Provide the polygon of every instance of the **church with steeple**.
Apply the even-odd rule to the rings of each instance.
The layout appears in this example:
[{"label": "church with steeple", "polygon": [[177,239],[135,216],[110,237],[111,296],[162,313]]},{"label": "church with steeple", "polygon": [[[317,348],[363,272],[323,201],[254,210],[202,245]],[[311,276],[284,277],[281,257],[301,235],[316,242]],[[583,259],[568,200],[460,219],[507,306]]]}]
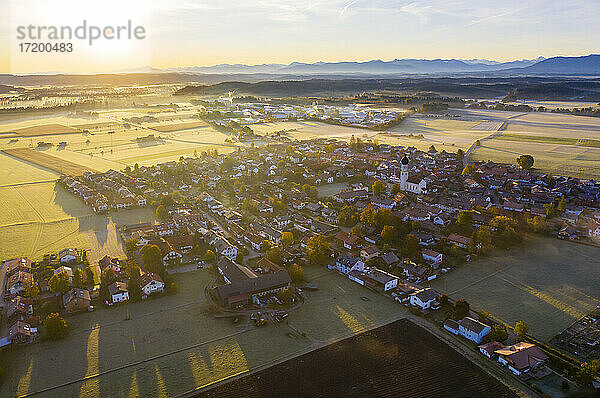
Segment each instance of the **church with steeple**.
[{"label": "church with steeple", "polygon": [[410,161],[406,154],[401,160],[400,174],[398,177],[397,173],[394,173],[394,182],[399,183],[401,190],[418,194],[423,194],[426,190],[426,180],[414,177],[412,179],[409,175],[409,165]]}]

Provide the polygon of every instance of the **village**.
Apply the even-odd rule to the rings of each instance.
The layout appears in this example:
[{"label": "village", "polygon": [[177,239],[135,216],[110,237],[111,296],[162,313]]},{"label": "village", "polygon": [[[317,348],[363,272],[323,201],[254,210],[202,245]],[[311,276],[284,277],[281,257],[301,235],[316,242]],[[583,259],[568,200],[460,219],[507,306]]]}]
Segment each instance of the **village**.
[{"label": "village", "polygon": [[318,121],[336,125],[356,127],[365,129],[378,130],[390,127],[406,118],[405,112],[392,109],[383,109],[360,106],[350,104],[343,106],[320,104],[316,102],[304,104],[283,103],[252,97],[235,98],[231,97],[222,97],[211,101],[202,101],[198,103],[202,108],[199,116],[217,127],[223,128],[236,127],[244,124],[246,132],[251,132],[249,125],[271,121],[276,122],[306,120]]},{"label": "village", "polygon": [[427,152],[352,138],[349,143],[326,139],[277,143],[240,150],[229,155],[207,153],[149,167],[140,166],[102,173],[85,172],[81,177],[62,176],[59,183],[98,213],[147,206],[155,208],[158,221],[118,226],[127,258],[104,257],[91,266],[84,249],[66,248],[35,263],[28,258],[6,259],[2,264],[4,312],[1,333],[3,346],[35,342],[41,334],[40,325],[51,339],[57,339],[67,332],[65,316],[178,293],[171,273],[203,270],[214,273],[209,286],[198,286],[198,294],[206,294],[212,302],[210,312],[217,316],[234,318],[248,313],[259,327],[271,320],[281,322],[303,303],[303,290],[318,289],[318,285],[304,279],[303,267],[323,267],[406,306],[412,313],[432,319],[447,331],[477,345],[482,355],[497,361],[515,375],[533,377],[546,374],[550,356],[526,338],[526,322],[508,328],[488,315],[472,310],[465,300],[439,293],[426,284],[493,250],[505,250],[524,243],[529,235],[546,235],[594,246],[600,236],[599,182],[542,174],[515,165],[486,162],[467,162],[461,149],[456,153],[439,152],[432,146]]}]

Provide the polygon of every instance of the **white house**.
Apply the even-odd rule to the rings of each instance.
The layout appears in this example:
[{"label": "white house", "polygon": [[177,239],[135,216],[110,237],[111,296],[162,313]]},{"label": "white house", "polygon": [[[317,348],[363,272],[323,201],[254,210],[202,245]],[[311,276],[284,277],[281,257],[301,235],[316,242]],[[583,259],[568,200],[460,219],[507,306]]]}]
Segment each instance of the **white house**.
[{"label": "white house", "polygon": [[435,264],[440,264],[443,260],[443,254],[429,249],[426,249],[422,250],[422,257],[427,261],[429,261]]},{"label": "white house", "polygon": [[482,342],[484,336],[486,336],[491,330],[490,326],[484,324],[470,317],[466,317],[457,323],[459,323],[459,334],[468,339],[478,344]]},{"label": "white house", "polygon": [[592,238],[596,238],[600,237],[600,223],[596,222],[595,222],[591,224],[588,230],[588,236]]},{"label": "white house", "polygon": [[109,299],[106,303],[110,305],[121,302],[129,301],[129,293],[126,284],[122,282],[114,282],[113,284],[109,285],[108,289],[109,293]]},{"label": "white house", "polygon": [[[444,322],[444,328],[448,331],[456,335],[460,335],[478,344],[480,344],[485,336],[491,331],[490,327],[470,317],[466,317],[459,321],[456,321],[452,319],[449,319]],[[487,352],[481,351],[487,356],[492,355]]]},{"label": "white house", "polygon": [[354,270],[364,272],[364,262],[360,258],[345,254],[340,254],[336,259],[334,264],[333,264],[332,268],[335,269],[344,274],[348,274],[349,272]]},{"label": "white house", "polygon": [[430,308],[439,296],[439,294],[429,287],[425,289],[421,289],[414,293],[410,297],[410,304],[418,307],[422,309],[420,310],[425,310]]},{"label": "white house", "polygon": [[143,299],[153,293],[163,292],[165,284],[159,275],[151,272],[147,272],[142,274],[140,278],[140,287],[142,291],[143,295]]},{"label": "white house", "polygon": [[238,249],[226,240],[225,238],[219,237],[210,244],[214,246],[218,253],[233,260],[237,257]]}]

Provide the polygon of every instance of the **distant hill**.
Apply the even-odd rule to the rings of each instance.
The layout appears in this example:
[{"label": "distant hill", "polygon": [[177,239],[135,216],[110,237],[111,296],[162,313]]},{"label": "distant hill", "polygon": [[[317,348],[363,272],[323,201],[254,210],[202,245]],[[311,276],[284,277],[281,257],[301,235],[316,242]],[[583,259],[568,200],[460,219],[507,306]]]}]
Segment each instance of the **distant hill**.
[{"label": "distant hill", "polygon": [[564,74],[575,75],[579,74],[584,75],[600,75],[600,55],[595,54],[591,55],[578,57],[557,57],[549,58],[529,66],[519,69],[518,72],[529,74]]},{"label": "distant hill", "polygon": [[179,90],[174,94],[181,95],[218,95],[233,91],[242,94],[261,96],[283,97],[306,96],[326,96],[354,95],[366,92],[386,91],[409,95],[413,94],[469,98],[494,98],[503,97],[524,84],[538,84],[540,79],[527,77],[509,78],[447,78],[421,77],[423,78],[382,79],[328,79],[324,78],[290,81],[263,81],[251,83],[237,81],[231,81],[210,85],[190,85]]},{"label": "distant hill", "polygon": [[5,85],[1,85],[0,83],[0,94],[6,94],[12,92],[23,91],[23,89],[22,88],[18,88],[11,86]]}]

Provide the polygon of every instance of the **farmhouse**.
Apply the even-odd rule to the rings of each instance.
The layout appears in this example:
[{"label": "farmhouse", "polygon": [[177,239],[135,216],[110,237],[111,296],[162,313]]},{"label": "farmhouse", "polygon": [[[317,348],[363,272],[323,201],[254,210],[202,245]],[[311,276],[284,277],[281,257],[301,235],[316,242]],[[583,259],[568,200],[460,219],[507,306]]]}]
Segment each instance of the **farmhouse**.
[{"label": "farmhouse", "polygon": [[245,266],[236,263],[225,257],[218,262],[217,267],[224,279],[228,283],[215,287],[214,292],[221,305],[228,307],[237,307],[247,305],[251,303],[259,304],[261,297],[275,294],[281,290],[289,288],[291,280],[288,274],[285,270],[280,270],[273,273],[263,274],[258,275]]},{"label": "farmhouse", "polygon": [[361,190],[357,190],[342,192],[339,193],[334,196],[334,199],[339,202],[354,202],[358,199],[364,199],[368,198],[368,190],[366,189],[359,189]]},{"label": "farmhouse", "polygon": [[372,285],[375,289],[384,291],[385,292],[395,288],[398,284],[398,278],[390,273],[380,270],[376,268],[371,268],[365,275],[366,285]]}]

